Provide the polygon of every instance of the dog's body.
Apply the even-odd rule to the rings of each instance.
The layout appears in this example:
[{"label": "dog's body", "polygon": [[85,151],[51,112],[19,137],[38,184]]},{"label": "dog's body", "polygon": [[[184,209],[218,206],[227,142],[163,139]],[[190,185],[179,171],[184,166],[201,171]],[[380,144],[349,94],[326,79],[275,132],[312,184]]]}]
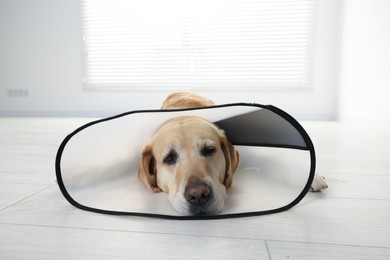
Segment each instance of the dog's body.
[{"label": "dog's body", "polygon": [[[239,165],[240,160],[239,153],[225,136],[224,132],[213,124],[201,118],[188,116],[171,119],[165,122],[144,147],[142,154],[141,164],[138,175],[140,179],[152,192],[169,192],[169,200],[174,209],[185,215],[194,215],[217,214],[223,209],[226,196],[226,189],[231,186],[234,174]],[[192,93],[173,93],[163,102],[162,109],[175,109],[215,105],[213,101]],[[326,184],[321,176],[316,176],[311,188],[312,192],[327,188]]]}]

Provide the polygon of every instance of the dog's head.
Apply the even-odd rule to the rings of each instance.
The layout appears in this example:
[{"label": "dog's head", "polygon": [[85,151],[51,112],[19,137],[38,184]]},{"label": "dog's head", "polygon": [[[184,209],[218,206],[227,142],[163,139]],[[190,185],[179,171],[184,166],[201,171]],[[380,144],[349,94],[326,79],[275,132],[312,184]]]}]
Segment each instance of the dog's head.
[{"label": "dog's head", "polygon": [[186,215],[196,215],[217,214],[223,209],[226,196],[226,189],[231,186],[234,174],[239,164],[239,154],[227,139],[223,131],[205,120],[195,117],[179,117],[168,121],[161,127],[143,149],[140,169],[138,174],[140,179],[148,188],[154,192],[164,191],[169,193],[169,200],[172,206],[179,212]]}]

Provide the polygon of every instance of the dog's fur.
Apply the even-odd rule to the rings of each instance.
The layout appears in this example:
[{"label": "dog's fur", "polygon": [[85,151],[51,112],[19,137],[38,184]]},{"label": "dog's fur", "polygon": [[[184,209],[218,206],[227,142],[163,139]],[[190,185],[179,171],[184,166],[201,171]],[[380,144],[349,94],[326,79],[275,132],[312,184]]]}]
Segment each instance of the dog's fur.
[{"label": "dog's fur", "polygon": [[[240,159],[239,153],[225,136],[224,132],[213,124],[201,118],[189,116],[185,116],[167,120],[145,146],[142,152],[141,164],[138,175],[140,180],[153,192],[159,192],[163,191],[169,193],[169,200],[174,209],[185,215],[194,215],[217,214],[223,209],[226,196],[226,189],[231,186],[234,174],[239,165]],[[175,109],[210,106],[215,104],[213,101],[192,93],[178,92],[168,96],[164,102],[161,109]],[[322,176],[316,176],[311,189],[313,191],[328,188]]]}]

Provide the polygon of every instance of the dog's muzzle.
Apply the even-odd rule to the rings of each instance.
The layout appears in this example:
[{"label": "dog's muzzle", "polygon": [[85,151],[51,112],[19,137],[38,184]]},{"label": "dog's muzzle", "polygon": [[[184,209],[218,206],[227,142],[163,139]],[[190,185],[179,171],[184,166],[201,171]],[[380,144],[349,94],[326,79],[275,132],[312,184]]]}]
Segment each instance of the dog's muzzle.
[{"label": "dog's muzzle", "polygon": [[213,202],[213,192],[211,187],[204,182],[197,180],[189,182],[185,190],[184,196],[189,206],[189,213],[193,215],[206,215],[215,213],[212,206]]}]

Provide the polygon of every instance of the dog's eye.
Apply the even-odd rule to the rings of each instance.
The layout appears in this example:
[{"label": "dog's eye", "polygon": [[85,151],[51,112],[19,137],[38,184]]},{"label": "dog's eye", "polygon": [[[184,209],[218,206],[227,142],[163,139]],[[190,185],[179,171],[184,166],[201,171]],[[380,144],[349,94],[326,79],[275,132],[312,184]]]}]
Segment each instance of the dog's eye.
[{"label": "dog's eye", "polygon": [[214,154],[216,150],[216,148],[212,146],[206,146],[202,148],[201,153],[202,156],[206,157],[210,156]]},{"label": "dog's eye", "polygon": [[164,158],[163,163],[169,165],[171,165],[175,163],[177,159],[177,155],[176,152],[172,151],[170,151]]}]

